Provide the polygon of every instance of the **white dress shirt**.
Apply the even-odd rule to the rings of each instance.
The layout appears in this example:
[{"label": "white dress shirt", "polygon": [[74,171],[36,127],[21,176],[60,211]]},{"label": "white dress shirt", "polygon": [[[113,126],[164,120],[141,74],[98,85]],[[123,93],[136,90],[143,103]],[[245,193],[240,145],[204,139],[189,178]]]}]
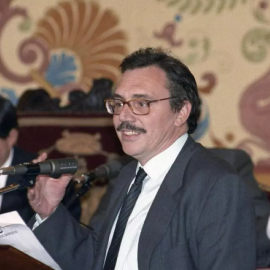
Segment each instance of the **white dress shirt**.
[{"label": "white dress shirt", "polygon": [[[14,151],[12,148],[7,159],[3,165],[0,167],[9,167],[11,165],[14,153]],[[6,186],[7,179],[8,175],[1,175],[0,178],[0,188],[2,188]],[[3,197],[3,195],[0,195],[0,209],[1,209]]]},{"label": "white dress shirt", "polygon": [[[137,255],[139,238],[145,219],[157,193],[165,177],[185,143],[189,135],[185,134],[178,139],[168,148],[147,162],[145,166],[141,166],[138,162],[137,172],[140,166],[144,169],[147,175],[143,183],[142,190],[138,198],[131,214],[128,220],[127,225],[122,240],[115,268],[115,270],[138,270],[138,262]],[[113,235],[118,217],[117,215],[111,231],[108,243],[107,250],[108,251]],[[130,186],[132,185],[135,179],[134,178]]]}]

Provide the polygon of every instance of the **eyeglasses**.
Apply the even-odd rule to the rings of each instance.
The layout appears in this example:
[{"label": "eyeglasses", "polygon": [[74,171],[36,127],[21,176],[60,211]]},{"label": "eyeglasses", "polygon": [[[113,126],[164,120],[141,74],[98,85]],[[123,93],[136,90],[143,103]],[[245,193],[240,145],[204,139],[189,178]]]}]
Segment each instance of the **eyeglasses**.
[{"label": "eyeglasses", "polygon": [[104,100],[108,113],[115,115],[119,115],[123,109],[125,104],[127,104],[131,111],[136,115],[145,115],[149,114],[150,110],[150,104],[156,102],[171,99],[178,97],[179,96],[172,96],[174,97],[170,97],[156,100],[149,100],[138,98],[134,98],[127,101],[117,98],[112,98]]}]

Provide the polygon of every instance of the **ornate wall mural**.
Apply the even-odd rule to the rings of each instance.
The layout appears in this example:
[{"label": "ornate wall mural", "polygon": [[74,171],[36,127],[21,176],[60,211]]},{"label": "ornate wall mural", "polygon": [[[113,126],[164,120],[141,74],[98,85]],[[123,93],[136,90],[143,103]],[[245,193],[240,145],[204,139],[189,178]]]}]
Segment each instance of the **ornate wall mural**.
[{"label": "ornate wall mural", "polygon": [[[26,38],[18,44],[17,55],[22,64],[24,64],[29,70],[25,75],[21,75],[19,71],[10,66],[9,65],[8,61],[3,58],[3,53],[1,49],[0,56],[0,74],[6,79],[12,82],[19,83],[28,83],[33,81],[31,74],[31,70],[29,66],[36,62],[39,53],[42,59],[40,63],[36,67],[37,72],[42,73],[45,69],[48,64],[48,52],[44,45],[38,40],[31,38]],[[0,42],[2,42],[3,37],[5,30],[6,25],[16,18],[18,17],[23,20],[19,26],[18,24],[18,31],[21,31],[25,28],[21,26],[24,25],[29,21],[29,16],[27,10],[16,6],[11,6],[11,0],[2,0],[0,3]],[[3,87],[5,88],[0,88],[2,93],[7,88]]]},{"label": "ornate wall mural", "polygon": [[[62,2],[57,6],[52,8],[47,11],[43,19],[40,20],[37,26],[37,30],[34,37],[43,42],[50,51],[50,63],[46,70],[46,81],[50,83],[53,87],[60,87],[60,92],[67,92],[67,85],[72,84],[71,88],[75,89],[73,84],[77,84],[77,88],[89,90],[89,87],[92,83],[92,79],[103,77],[111,79],[115,81],[118,75],[118,65],[126,53],[125,45],[126,39],[124,32],[117,28],[118,18],[109,10],[103,10],[95,3],[78,1],[76,2]],[[65,88],[61,88],[64,84]]]},{"label": "ornate wall mural", "polygon": [[177,15],[174,22],[166,22],[164,26],[158,31],[153,32],[154,37],[158,40],[162,40],[171,48],[177,48],[181,54],[181,59],[188,65],[192,65],[197,63],[202,62],[209,56],[210,50],[211,45],[210,40],[203,32],[203,30],[193,29],[185,36],[182,34],[177,37],[179,32],[178,24],[181,17]]},{"label": "ornate wall mural", "polygon": [[[25,75],[20,75],[15,67],[10,67],[8,62],[0,56],[0,72],[3,77],[10,82],[24,84],[33,83],[45,89],[54,97],[61,97],[61,95],[75,89],[81,89],[85,91],[89,91],[93,79],[103,77],[115,81],[119,73],[118,68],[120,61],[126,54],[126,35],[118,26],[118,18],[110,9],[102,9],[96,2],[74,1],[61,1],[57,5],[49,7],[40,20],[36,23],[34,33],[20,41],[17,48],[19,61],[24,65]],[[18,16],[23,20],[18,27],[18,31],[27,30],[31,19],[28,11],[24,8],[11,5],[11,1],[1,0],[0,27],[0,42],[4,34],[5,26],[10,23]],[[32,64],[39,62],[34,68]]]},{"label": "ornate wall mural", "polygon": [[[25,114],[31,113],[32,108],[36,108],[40,113],[54,109],[59,113],[82,109],[84,113],[98,104],[95,97],[99,96],[98,113],[105,112],[100,101],[108,92],[119,75],[118,66],[122,58],[128,53],[140,47],[152,46],[166,48],[184,61],[195,75],[202,100],[200,122],[194,138],[206,146],[215,147],[242,148],[249,152],[260,176],[270,177],[270,161],[269,130],[267,124],[270,119],[269,109],[270,69],[270,0],[135,0],[126,1],[116,0],[48,0],[44,1],[0,0],[0,94],[6,96],[16,105],[25,92],[31,102],[20,101],[19,106]],[[106,87],[101,87],[97,79],[106,78],[110,83]],[[45,147],[55,146],[56,138]],[[78,131],[67,129],[70,134]],[[40,89],[34,93],[30,93],[33,89]],[[97,133],[91,131],[93,136]]]},{"label": "ornate wall mural", "polygon": [[[207,92],[200,87],[200,83],[204,75],[205,67],[201,66],[197,79],[202,100],[202,112],[197,132],[192,136],[196,139],[202,139],[207,134],[212,145],[218,147],[228,147],[241,148],[247,151],[253,159],[258,173],[270,175],[270,149],[269,145],[270,129],[267,124],[270,120],[270,74],[268,65],[270,46],[270,0],[221,1],[177,0],[159,0],[158,2],[177,13],[173,22],[165,22],[161,30],[154,32],[155,38],[163,41],[171,48],[179,54],[186,64],[192,68],[192,66],[206,65],[213,57],[217,61],[221,54],[214,50],[218,41],[227,42],[221,35],[226,35],[224,23],[231,24],[230,30],[231,34],[235,32],[240,39],[229,51],[229,43],[222,48],[223,64],[227,62],[228,68],[222,72],[220,68],[214,69],[212,64],[211,79],[208,83],[211,90]],[[208,105],[208,100],[218,95],[222,96],[228,86],[222,85],[224,74],[230,75],[234,69],[244,70],[248,62],[250,78],[239,74],[231,79],[243,82],[235,89],[238,93],[234,108],[238,121],[238,126],[230,124],[226,127],[222,127],[222,133],[211,120],[218,113],[222,122],[221,110],[213,110],[214,103]],[[217,23],[217,32],[208,33],[207,29],[212,27],[208,24],[197,28],[189,27],[188,35],[183,33],[184,27],[183,23],[186,19],[197,26],[196,19],[203,21],[205,17],[209,17],[208,23]],[[243,27],[240,32],[234,23],[237,19],[229,16],[240,6],[245,13],[244,20],[248,21],[249,27]],[[260,64],[264,64],[260,74],[253,71]],[[244,130],[240,137],[238,132]],[[243,63],[239,66],[235,59],[239,62]],[[218,23],[220,17],[223,23]],[[214,18],[213,14],[220,15]],[[227,110],[222,112],[226,115]],[[241,23],[239,18],[238,25]]]}]

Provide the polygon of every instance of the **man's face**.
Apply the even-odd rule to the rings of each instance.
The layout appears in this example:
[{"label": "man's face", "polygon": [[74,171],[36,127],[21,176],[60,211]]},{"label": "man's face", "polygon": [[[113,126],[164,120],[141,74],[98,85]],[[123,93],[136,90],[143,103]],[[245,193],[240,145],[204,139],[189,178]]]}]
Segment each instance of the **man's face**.
[{"label": "man's face", "polygon": [[[114,115],[113,120],[119,138],[122,144],[123,150],[125,153],[135,158],[143,165],[152,158],[167,148],[179,137],[186,132],[186,123],[181,118],[181,112],[174,113],[171,109],[169,100],[165,100],[150,104],[150,113],[147,115],[137,115],[133,114],[128,105],[124,105],[122,112],[118,115]],[[154,66],[126,71],[123,75],[118,84],[114,95],[126,101],[130,99],[140,97],[149,100],[155,100],[170,97],[169,91],[166,87],[166,75],[162,70]]]}]

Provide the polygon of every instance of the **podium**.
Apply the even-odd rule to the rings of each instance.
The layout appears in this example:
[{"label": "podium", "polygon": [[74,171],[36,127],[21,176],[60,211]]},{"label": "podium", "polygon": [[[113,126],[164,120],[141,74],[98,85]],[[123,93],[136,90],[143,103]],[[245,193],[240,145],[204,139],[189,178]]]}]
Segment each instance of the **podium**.
[{"label": "podium", "polygon": [[33,258],[13,247],[8,245],[0,245],[0,254],[1,270],[19,270],[23,269],[34,270],[52,270],[52,268]]}]

